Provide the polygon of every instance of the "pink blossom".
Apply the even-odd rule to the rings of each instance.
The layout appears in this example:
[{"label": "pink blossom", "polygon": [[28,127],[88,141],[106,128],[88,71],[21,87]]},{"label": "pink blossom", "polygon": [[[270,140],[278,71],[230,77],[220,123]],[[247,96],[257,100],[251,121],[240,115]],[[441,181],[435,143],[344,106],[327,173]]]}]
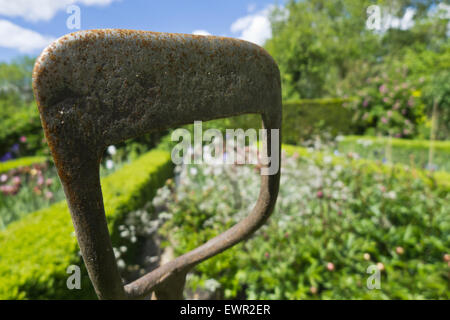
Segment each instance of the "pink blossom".
[{"label": "pink blossom", "polygon": [[53,198],[53,193],[49,191],[48,190],[45,194],[45,198],[49,200]]},{"label": "pink blossom", "polygon": [[322,191],[320,190],[319,190],[316,195],[318,196],[316,197],[320,199],[323,198],[324,195]]},{"label": "pink blossom", "polygon": [[271,255],[267,252],[265,252],[264,256],[266,257],[264,258],[269,258],[270,256]]},{"label": "pink blossom", "polygon": [[386,124],[388,121],[385,117],[382,117],[381,122],[382,120],[382,123]]},{"label": "pink blossom", "polygon": [[46,186],[49,186],[53,184],[53,179],[52,178],[48,178],[46,181]]},{"label": "pink blossom", "polygon": [[40,186],[42,186],[44,183],[44,177],[41,175],[39,175],[37,180],[37,184]]},{"label": "pink blossom", "polygon": [[382,94],[388,91],[387,90],[386,84],[385,86],[384,84],[380,86],[379,89],[380,93],[382,93]]},{"label": "pink blossom", "polygon": [[24,136],[21,136],[19,140],[20,140],[21,143],[25,143],[27,140],[28,139]]},{"label": "pink blossom", "polygon": [[0,182],[4,183],[5,182],[8,180],[8,176],[6,174],[2,174],[0,177]]},{"label": "pink blossom", "polygon": [[0,185],[0,190],[3,194],[8,195],[12,195],[16,194],[18,190],[18,186],[16,185],[13,186],[9,185],[2,185],[1,187]]},{"label": "pink blossom", "polygon": [[328,272],[329,271],[334,271],[335,267],[333,263],[332,262],[328,262],[327,265]]},{"label": "pink blossom", "polygon": [[18,176],[14,176],[12,180],[13,184],[16,185],[20,185],[21,181],[21,178]]},{"label": "pink blossom", "polygon": [[388,118],[389,117],[392,117],[392,111],[389,110],[387,113]]},{"label": "pink blossom", "polygon": [[389,104],[389,98],[385,97],[384,99],[383,97],[383,102],[387,104],[388,102]]},{"label": "pink blossom", "polygon": [[364,99],[363,103],[363,107],[367,107],[369,102],[367,98],[365,99]]}]

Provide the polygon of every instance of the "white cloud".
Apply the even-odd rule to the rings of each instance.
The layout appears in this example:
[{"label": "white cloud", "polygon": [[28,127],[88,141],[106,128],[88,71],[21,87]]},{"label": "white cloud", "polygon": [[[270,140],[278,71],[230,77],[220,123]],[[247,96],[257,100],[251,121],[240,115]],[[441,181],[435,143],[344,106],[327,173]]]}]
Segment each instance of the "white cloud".
[{"label": "white cloud", "polygon": [[101,6],[106,6],[117,0],[0,0],[0,14],[9,17],[21,17],[28,21],[48,21],[53,18],[58,11],[63,10],[70,4],[80,4],[88,6],[98,5]]},{"label": "white cloud", "polygon": [[205,30],[199,29],[200,30],[195,30],[191,33],[195,35],[199,35],[208,36],[212,34],[210,33],[209,32]]},{"label": "white cloud", "polygon": [[238,38],[248,41],[261,45],[268,39],[271,38],[272,34],[271,25],[269,19],[269,15],[274,6],[270,5],[264,9],[255,13],[251,13],[246,16],[240,18],[235,21],[231,26],[231,33],[239,34]]},{"label": "white cloud", "polygon": [[0,19],[0,47],[4,47],[18,50],[23,53],[30,53],[38,49],[42,49],[48,45],[56,39],[50,36],[45,36],[38,33],[32,30],[23,28],[6,20]]}]

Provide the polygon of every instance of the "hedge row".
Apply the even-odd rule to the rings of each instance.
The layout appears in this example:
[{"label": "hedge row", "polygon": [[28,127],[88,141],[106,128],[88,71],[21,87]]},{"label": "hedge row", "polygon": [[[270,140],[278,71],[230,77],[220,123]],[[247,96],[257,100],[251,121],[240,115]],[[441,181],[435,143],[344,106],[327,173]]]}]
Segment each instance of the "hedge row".
[{"label": "hedge row", "polygon": [[[283,102],[282,139],[283,143],[297,145],[304,140],[310,139],[313,134],[328,132],[335,136],[339,134],[348,134],[355,133],[352,121],[352,116],[351,111],[343,106],[350,99],[313,99],[309,100],[303,100],[287,101]],[[252,128],[257,129],[261,129],[261,116],[252,114],[243,115],[224,119],[215,120],[203,123],[203,130],[211,128],[218,129],[223,131],[226,129],[241,128],[245,130]]]},{"label": "hedge row", "polygon": [[[0,233],[0,299],[79,299],[96,298],[86,272],[82,268],[82,290],[68,290],[66,286],[67,275],[66,270],[69,265],[76,265],[84,267],[79,254],[79,250],[67,205],[64,201],[30,214],[20,220],[9,225],[7,229]],[[102,185],[105,208],[108,223],[114,247],[119,241],[118,227],[123,221],[127,213],[141,207],[153,196],[155,191],[174,173],[169,153],[158,150],[153,150],[102,180]]]},{"label": "hedge row", "polygon": [[2,163],[0,161],[0,174],[17,168],[29,166],[35,164],[43,163],[43,162],[47,161],[47,158],[42,156],[35,156],[33,157],[25,157],[14,160],[10,160]]},{"label": "hedge row", "polygon": [[390,153],[390,160],[397,163],[412,164],[421,168],[425,168],[428,164],[430,147],[433,146],[433,156],[432,160],[435,170],[450,171],[450,141],[435,141],[431,144],[430,140],[410,140],[393,138],[362,136],[345,136],[338,142],[338,150],[343,153],[352,152],[358,153],[361,157],[369,159],[379,159],[388,158]]},{"label": "hedge row", "polygon": [[[449,192],[450,190],[450,173],[439,171],[435,172],[431,171],[405,167],[405,165],[400,163],[389,165],[391,164],[384,164],[380,161],[376,161],[368,159],[354,159],[353,162],[359,165],[364,165],[368,170],[382,174],[389,174],[393,169],[399,177],[408,177],[412,175],[422,179],[429,185],[439,187],[442,191]],[[300,156],[305,157],[309,157],[311,154],[307,149],[302,147],[289,145],[283,145],[282,149],[289,155],[296,153]],[[343,164],[344,162],[343,156],[336,156],[314,151],[320,159],[326,156],[330,157],[335,165]]]}]

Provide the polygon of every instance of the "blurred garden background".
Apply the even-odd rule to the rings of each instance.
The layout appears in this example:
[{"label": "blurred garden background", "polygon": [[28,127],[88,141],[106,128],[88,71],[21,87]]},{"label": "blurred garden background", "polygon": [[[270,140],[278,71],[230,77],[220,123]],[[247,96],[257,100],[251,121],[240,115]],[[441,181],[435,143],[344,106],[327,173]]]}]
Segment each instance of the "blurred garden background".
[{"label": "blurred garden background", "polygon": [[[185,292],[186,298],[267,299],[450,299],[450,5],[448,1],[418,0],[371,1],[343,0],[306,0],[274,3],[268,13],[272,35],[262,44],[279,65],[283,89],[283,155],[280,193],[275,210],[268,223],[247,241],[199,265],[189,274]],[[119,267],[125,281],[129,281],[174,257],[194,248],[233,225],[249,212],[256,201],[259,188],[258,167],[250,165],[196,165],[174,166],[169,156],[175,143],[170,141],[170,132],[151,134],[110,147],[105,152],[101,167],[102,185],[108,222]],[[36,56],[21,56],[0,65],[0,299],[86,299],[95,297],[85,269],[81,290],[67,290],[67,266],[82,264],[64,195],[45,140],[33,95],[31,75]],[[260,119],[252,114],[204,123],[205,128],[261,128]],[[375,266],[380,274],[380,288],[368,288],[369,266]]]}]

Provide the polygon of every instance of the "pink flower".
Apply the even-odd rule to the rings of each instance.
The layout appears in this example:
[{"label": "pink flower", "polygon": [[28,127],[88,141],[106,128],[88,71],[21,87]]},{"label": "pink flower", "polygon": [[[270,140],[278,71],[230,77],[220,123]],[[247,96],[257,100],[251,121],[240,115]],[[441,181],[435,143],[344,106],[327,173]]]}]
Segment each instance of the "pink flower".
[{"label": "pink flower", "polygon": [[411,97],[408,101],[408,105],[409,107],[413,107],[414,103],[414,99],[412,98]]},{"label": "pink flower", "polygon": [[335,267],[333,263],[332,262],[328,262],[327,265],[327,270],[331,272],[332,271],[334,271]]},{"label": "pink flower", "polygon": [[53,198],[53,193],[49,191],[48,190],[45,194],[45,198],[49,200]]},{"label": "pink flower", "polygon": [[12,195],[16,194],[18,190],[18,186],[16,185],[13,186],[9,185],[2,185],[1,187],[0,185],[0,190],[3,194],[8,195]]},{"label": "pink flower", "polygon": [[21,178],[18,176],[14,176],[12,180],[13,184],[16,185],[20,185],[21,181]]},{"label": "pink flower", "polygon": [[53,179],[52,178],[48,178],[46,181],[46,186],[49,186],[53,184]]},{"label": "pink flower", "polygon": [[379,89],[380,93],[382,93],[382,94],[388,91],[387,90],[386,84],[385,86],[384,84],[380,86]]},{"label": "pink flower", "polygon": [[369,102],[367,98],[365,99],[364,99],[363,103],[363,107],[367,107]]},{"label": "pink flower", "polygon": [[322,191],[320,190],[319,190],[316,195],[318,199],[319,197],[319,199],[323,198],[324,195]]},{"label": "pink flower", "polygon": [[5,182],[8,180],[8,176],[6,174],[2,174],[0,177],[0,182],[4,183]]},{"label": "pink flower", "polygon": [[21,143],[25,143],[27,140],[28,139],[24,136],[21,136],[19,140],[20,140]]},{"label": "pink flower", "polygon": [[390,98],[386,97],[384,99],[383,97],[383,102],[387,104],[389,103],[389,99]]},{"label": "pink flower", "polygon": [[382,117],[381,122],[382,120],[382,123],[386,124],[388,121],[385,117]]},{"label": "pink flower", "polygon": [[387,114],[388,117],[392,117],[392,111],[388,111]]},{"label": "pink flower", "polygon": [[271,255],[267,252],[265,252],[264,256],[266,257],[264,258],[269,258],[270,256]]},{"label": "pink flower", "polygon": [[44,183],[44,177],[41,175],[39,175],[37,180],[37,184],[40,186],[42,186]]}]

